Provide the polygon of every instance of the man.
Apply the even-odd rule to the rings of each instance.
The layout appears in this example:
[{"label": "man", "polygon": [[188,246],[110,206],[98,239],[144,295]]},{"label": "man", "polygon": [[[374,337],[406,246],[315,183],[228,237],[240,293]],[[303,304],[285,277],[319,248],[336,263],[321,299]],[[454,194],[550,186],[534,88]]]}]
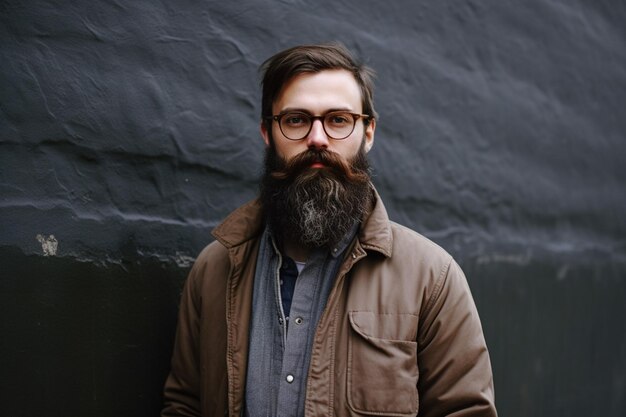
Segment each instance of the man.
[{"label": "man", "polygon": [[371,183],[366,155],[373,146],[376,124],[371,71],[356,62],[345,48],[337,44],[296,47],[280,52],[264,63],[261,133],[267,147],[260,198],[236,210],[212,232],[216,240],[201,252],[191,272],[183,293],[171,371],[165,386],[163,416],[495,416],[491,367],[479,319],[462,270],[445,251],[422,236],[389,220],[382,202]]}]

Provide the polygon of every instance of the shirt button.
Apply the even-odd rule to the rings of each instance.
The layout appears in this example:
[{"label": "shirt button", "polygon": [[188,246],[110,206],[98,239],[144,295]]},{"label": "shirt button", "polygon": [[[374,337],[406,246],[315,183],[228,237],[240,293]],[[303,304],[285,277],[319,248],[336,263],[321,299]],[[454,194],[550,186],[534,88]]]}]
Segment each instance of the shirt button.
[{"label": "shirt button", "polygon": [[289,373],[286,377],[286,381],[289,383],[292,383],[294,380],[294,376],[290,374]]},{"label": "shirt button", "polygon": [[303,319],[302,317],[298,317],[294,320],[295,322],[295,323],[299,325],[303,323]]}]

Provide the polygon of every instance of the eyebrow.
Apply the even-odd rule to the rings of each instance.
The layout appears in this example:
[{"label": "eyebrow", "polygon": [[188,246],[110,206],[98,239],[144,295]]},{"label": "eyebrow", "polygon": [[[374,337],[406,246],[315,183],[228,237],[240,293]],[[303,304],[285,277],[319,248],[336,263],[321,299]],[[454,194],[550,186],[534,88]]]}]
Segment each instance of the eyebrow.
[{"label": "eyebrow", "polygon": [[[313,112],[303,108],[298,108],[288,107],[283,109],[278,113],[297,112],[305,113],[313,116]],[[341,111],[348,112],[353,112],[352,108],[346,107],[342,107],[340,108],[331,108],[326,110],[321,114],[326,114],[328,113]]]}]

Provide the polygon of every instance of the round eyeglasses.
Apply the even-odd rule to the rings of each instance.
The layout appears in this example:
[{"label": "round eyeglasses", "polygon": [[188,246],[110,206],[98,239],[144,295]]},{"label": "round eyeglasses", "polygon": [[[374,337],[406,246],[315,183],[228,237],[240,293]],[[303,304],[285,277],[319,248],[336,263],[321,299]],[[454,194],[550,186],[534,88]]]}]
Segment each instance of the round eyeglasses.
[{"label": "round eyeglasses", "polygon": [[323,129],[328,137],[335,140],[339,140],[346,139],[353,132],[358,119],[363,118],[366,124],[370,119],[371,115],[360,114],[343,111],[333,111],[320,116],[314,116],[304,112],[296,111],[289,111],[267,118],[277,121],[280,129],[282,133],[287,139],[296,141],[304,139],[308,136],[312,128],[313,122],[318,119],[322,122]]}]

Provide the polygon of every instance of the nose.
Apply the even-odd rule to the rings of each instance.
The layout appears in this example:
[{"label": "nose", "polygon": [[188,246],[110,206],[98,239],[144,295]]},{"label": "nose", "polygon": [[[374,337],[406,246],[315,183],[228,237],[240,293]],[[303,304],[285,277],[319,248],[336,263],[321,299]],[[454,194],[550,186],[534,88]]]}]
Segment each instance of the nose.
[{"label": "nose", "polygon": [[329,140],[324,130],[323,125],[321,119],[313,120],[313,122],[311,129],[306,139],[308,148],[325,149],[329,146]]}]

